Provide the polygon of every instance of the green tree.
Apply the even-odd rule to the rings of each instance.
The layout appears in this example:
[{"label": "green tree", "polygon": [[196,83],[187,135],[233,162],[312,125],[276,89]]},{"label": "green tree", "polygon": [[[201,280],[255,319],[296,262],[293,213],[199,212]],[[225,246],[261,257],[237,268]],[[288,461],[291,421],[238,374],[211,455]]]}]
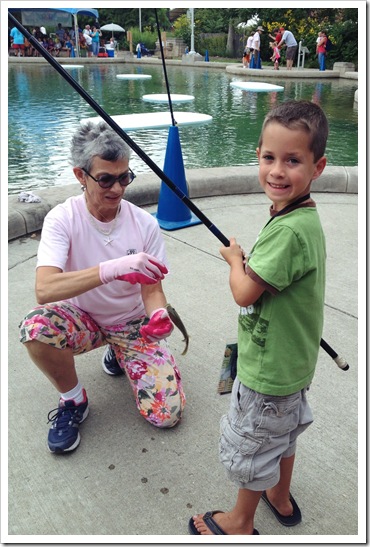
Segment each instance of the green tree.
[{"label": "green tree", "polygon": [[[173,28],[175,37],[180,38],[190,47],[191,33],[191,27],[190,22],[186,14],[182,14],[173,24]],[[197,31],[194,29],[194,38]]]},{"label": "green tree", "polygon": [[[99,8],[99,22],[102,27],[105,24],[113,22],[120,25],[124,28],[139,27],[139,18],[140,16],[138,8]],[[145,8],[141,8],[141,24],[142,28],[146,28],[152,32],[156,31],[156,21],[154,7],[153,9]],[[168,16],[169,12],[169,8],[159,8],[157,10],[160,27],[165,30],[169,29],[171,26]]]}]

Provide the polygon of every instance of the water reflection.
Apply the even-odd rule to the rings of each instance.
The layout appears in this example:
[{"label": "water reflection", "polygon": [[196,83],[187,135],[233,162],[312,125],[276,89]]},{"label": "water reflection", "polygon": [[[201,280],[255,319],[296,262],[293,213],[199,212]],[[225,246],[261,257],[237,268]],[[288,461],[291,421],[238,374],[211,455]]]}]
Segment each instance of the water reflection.
[{"label": "water reflection", "polygon": [[[195,97],[194,102],[173,104],[173,110],[204,113],[213,116],[212,123],[201,126],[180,126],[180,137],[185,169],[193,168],[256,164],[255,152],[264,116],[273,105],[290,98],[314,100],[320,103],[329,118],[330,130],[328,145],[328,164],[333,165],[357,165],[357,110],[354,106],[354,93],[357,88],[356,81],[274,80],[275,84],[285,86],[284,92],[260,93],[248,93],[230,86],[230,81],[242,79],[218,69],[187,68],[168,66],[167,71],[171,93],[190,94]],[[68,161],[70,139],[80,119],[98,115],[51,66],[19,66],[9,65],[9,193],[16,193],[20,190],[31,190],[74,182]],[[152,76],[151,80],[118,80],[115,75],[123,72],[138,73],[138,68],[132,65],[99,65],[68,71],[79,84],[111,115],[165,111],[169,106],[142,101],[143,94],[167,92],[162,66],[149,66],[141,67],[142,72]],[[130,131],[130,136],[159,167],[163,167],[169,129],[156,130]],[[131,165],[136,172],[149,172],[150,168],[133,152]]]}]

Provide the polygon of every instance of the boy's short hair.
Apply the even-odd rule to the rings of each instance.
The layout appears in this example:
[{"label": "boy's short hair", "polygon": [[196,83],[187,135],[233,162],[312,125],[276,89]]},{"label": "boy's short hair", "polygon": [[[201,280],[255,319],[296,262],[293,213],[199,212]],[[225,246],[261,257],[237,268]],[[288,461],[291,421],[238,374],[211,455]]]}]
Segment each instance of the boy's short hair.
[{"label": "boy's short hair", "polygon": [[291,100],[282,103],[273,108],[266,116],[263,124],[259,140],[258,146],[262,147],[263,135],[264,131],[269,124],[273,122],[278,123],[289,129],[302,130],[311,135],[310,149],[313,153],[315,163],[324,155],[329,131],[328,122],[324,112],[320,106],[310,101],[300,100]]}]

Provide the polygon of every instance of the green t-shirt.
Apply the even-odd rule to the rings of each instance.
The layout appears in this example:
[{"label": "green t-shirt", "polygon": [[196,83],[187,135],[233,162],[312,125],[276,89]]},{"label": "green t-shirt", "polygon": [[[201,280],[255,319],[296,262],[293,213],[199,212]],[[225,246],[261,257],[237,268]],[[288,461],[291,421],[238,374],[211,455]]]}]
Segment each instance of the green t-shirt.
[{"label": "green t-shirt", "polygon": [[262,279],[276,290],[275,296],[266,290],[253,305],[240,309],[238,335],[238,356],[237,375],[242,384],[260,393],[281,396],[296,392],[305,387],[311,382],[314,375],[323,327],[325,280],[325,264],[326,256],[325,239],[316,207],[302,207],[274,219],[262,229],[249,256],[248,265]]}]

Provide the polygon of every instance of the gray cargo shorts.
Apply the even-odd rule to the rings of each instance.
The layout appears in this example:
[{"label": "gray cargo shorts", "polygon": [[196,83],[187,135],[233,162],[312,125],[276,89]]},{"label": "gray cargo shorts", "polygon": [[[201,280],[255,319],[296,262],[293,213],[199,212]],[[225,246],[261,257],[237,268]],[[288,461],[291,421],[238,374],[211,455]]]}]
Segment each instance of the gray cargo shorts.
[{"label": "gray cargo shorts", "polygon": [[279,482],[280,474],[280,461],[282,457],[290,457],[295,453],[297,437],[312,423],[313,419],[312,413],[306,397],[307,387],[296,393],[286,396],[271,396],[258,393],[241,384],[239,380],[235,379],[232,390],[229,413],[221,418],[219,447],[220,451],[220,461],[225,467],[228,477],[240,488],[245,488],[255,491],[262,491],[273,486]]}]

